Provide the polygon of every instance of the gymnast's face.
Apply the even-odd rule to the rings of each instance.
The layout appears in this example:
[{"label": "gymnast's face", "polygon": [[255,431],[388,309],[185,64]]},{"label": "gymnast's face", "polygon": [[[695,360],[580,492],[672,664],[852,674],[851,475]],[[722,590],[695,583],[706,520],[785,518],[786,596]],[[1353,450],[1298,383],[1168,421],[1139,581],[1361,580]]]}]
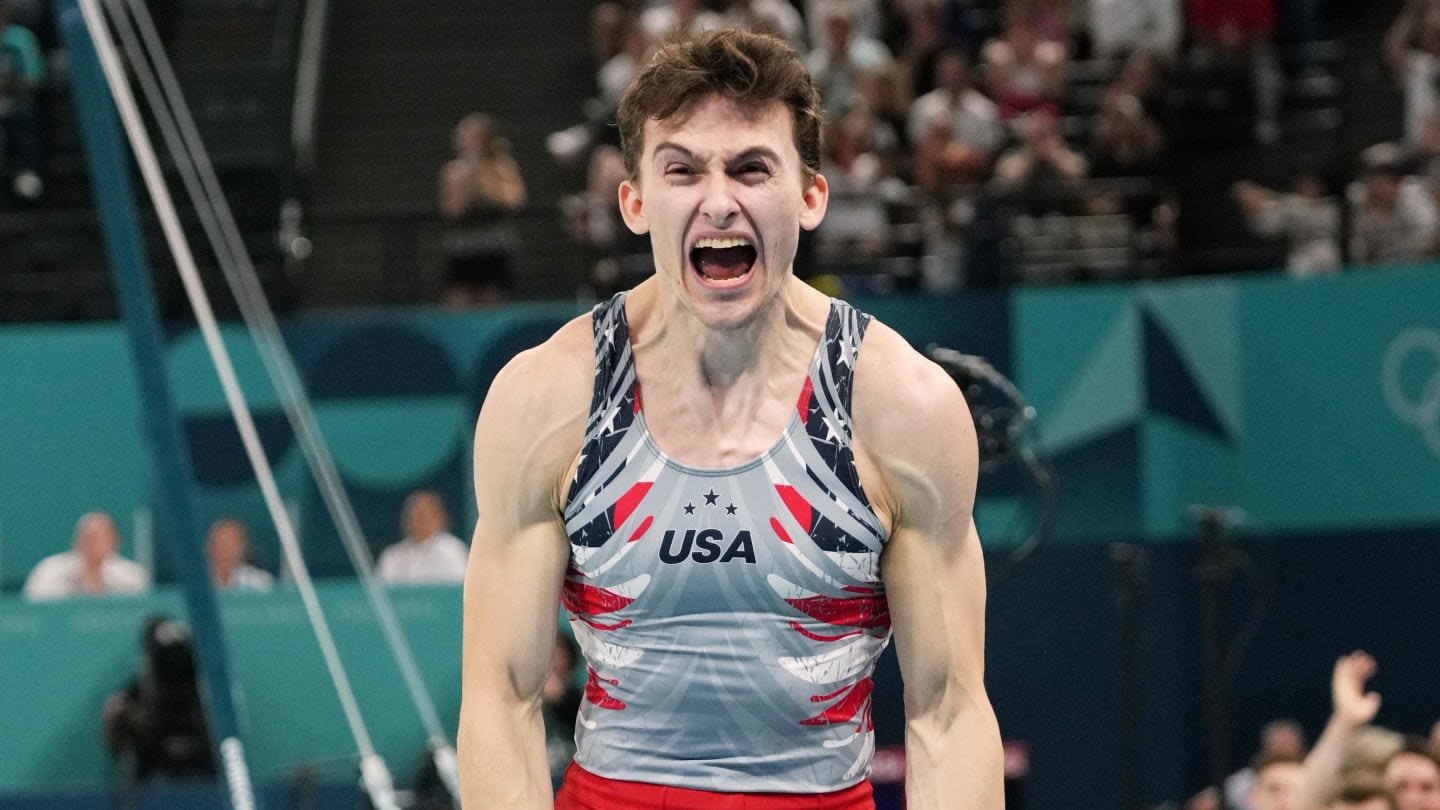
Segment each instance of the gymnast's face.
[{"label": "gymnast's face", "polygon": [[674,119],[646,122],[637,178],[621,184],[619,204],[627,225],[636,233],[649,233],[662,295],[671,295],[707,329],[736,329],[749,323],[778,296],[792,274],[800,228],[814,229],[823,217],[829,192],[823,176],[807,177],[794,140],[793,115],[779,100],[753,109],[716,95],[694,104]]}]

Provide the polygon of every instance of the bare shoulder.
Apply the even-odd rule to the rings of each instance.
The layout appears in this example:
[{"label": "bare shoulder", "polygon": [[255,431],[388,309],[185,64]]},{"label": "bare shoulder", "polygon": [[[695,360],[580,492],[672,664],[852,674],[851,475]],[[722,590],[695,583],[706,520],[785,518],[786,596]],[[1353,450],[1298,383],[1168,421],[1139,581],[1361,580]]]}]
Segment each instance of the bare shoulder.
[{"label": "bare shoulder", "polygon": [[947,490],[971,493],[963,506],[968,510],[978,464],[975,431],[968,405],[956,382],[934,362],[913,347],[895,331],[877,320],[868,327],[856,365],[851,403],[856,447],[866,458],[861,477],[868,489],[879,489],[882,502],[903,513],[906,502],[929,491],[944,479],[953,483]]},{"label": "bare shoulder", "polygon": [[856,364],[853,394],[853,410],[857,425],[865,435],[876,438],[901,435],[917,430],[926,432],[952,430],[962,425],[974,428],[964,397],[955,381],[933,361],[913,347],[893,329],[878,321],[872,321],[867,330]]},{"label": "bare shoulder", "polygon": [[496,375],[487,394],[476,425],[475,448],[477,477],[494,475],[500,481],[523,484],[529,491],[556,486],[581,448],[593,388],[594,362],[591,316],[587,313],[568,322],[545,342],[512,358]]}]

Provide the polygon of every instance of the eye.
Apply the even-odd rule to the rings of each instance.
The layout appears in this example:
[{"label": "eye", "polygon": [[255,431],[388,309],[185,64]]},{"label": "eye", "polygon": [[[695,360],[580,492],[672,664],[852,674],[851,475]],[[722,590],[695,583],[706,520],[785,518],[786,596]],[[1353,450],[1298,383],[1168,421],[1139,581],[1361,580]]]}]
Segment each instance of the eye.
[{"label": "eye", "polygon": [[742,182],[748,184],[759,184],[768,180],[772,173],[769,166],[761,161],[750,161],[741,164],[730,170],[730,174]]},{"label": "eye", "polygon": [[665,172],[667,176],[685,177],[694,174],[694,170],[690,166],[683,164],[672,164],[666,167]]}]

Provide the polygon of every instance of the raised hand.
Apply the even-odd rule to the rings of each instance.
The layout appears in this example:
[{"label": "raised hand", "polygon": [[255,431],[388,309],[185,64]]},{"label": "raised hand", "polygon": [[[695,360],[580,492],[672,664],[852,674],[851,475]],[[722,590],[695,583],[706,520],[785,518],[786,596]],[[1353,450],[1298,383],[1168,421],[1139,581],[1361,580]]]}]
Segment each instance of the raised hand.
[{"label": "raised hand", "polygon": [[1380,694],[1365,691],[1365,683],[1376,671],[1377,665],[1373,657],[1362,651],[1356,651],[1337,659],[1332,676],[1332,716],[1352,727],[1359,727],[1372,721],[1378,712],[1381,702]]}]

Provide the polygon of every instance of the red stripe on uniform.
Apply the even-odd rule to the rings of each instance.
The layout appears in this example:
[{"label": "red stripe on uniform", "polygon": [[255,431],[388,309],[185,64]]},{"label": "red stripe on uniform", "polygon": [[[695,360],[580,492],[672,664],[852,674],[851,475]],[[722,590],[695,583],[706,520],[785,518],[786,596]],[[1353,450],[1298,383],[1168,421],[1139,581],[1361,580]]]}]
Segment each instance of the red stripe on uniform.
[{"label": "red stripe on uniform", "polygon": [[638,506],[653,485],[653,481],[639,481],[632,485],[617,501],[614,508],[614,526],[617,528],[624,524]]},{"label": "red stripe on uniform", "polygon": [[793,542],[777,518],[771,516],[770,523],[772,528],[783,542],[793,545]]},{"label": "red stripe on uniform", "polygon": [[811,378],[807,376],[803,385],[797,404],[797,410],[802,419],[807,416],[810,403],[813,397],[813,382]]},{"label": "red stripe on uniform", "polygon": [[793,486],[786,484],[776,484],[775,487],[783,502],[805,532],[809,533],[812,527],[813,511],[811,506],[808,502]]}]

